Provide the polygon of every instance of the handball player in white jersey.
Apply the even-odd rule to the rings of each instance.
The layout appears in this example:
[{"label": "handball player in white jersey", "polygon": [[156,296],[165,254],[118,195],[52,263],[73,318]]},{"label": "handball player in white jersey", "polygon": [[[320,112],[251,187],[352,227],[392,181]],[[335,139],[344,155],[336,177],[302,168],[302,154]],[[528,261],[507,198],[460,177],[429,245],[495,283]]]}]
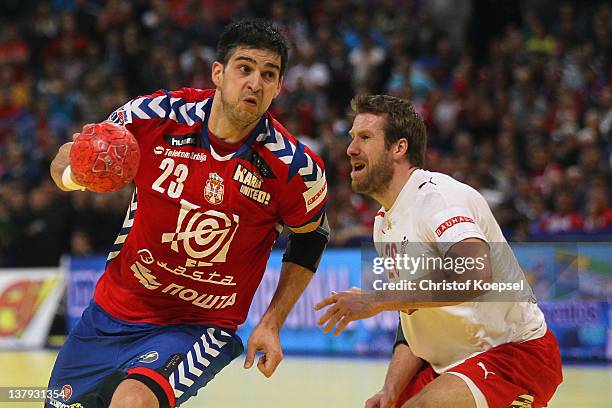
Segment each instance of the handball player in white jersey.
[{"label": "handball player in white jersey", "polygon": [[[352,321],[367,318],[387,310],[400,310],[400,323],[393,354],[382,389],[364,403],[367,408],[407,407],[466,408],[545,407],[562,380],[561,363],[558,345],[528,287],[517,290],[516,297],[495,298],[496,294],[472,287],[472,291],[455,291],[456,299],[434,296],[426,291],[403,292],[400,296],[383,296],[379,293],[365,293],[355,289],[333,294],[315,307],[319,310],[329,306],[318,322],[326,333],[335,328],[336,336]],[[375,198],[382,206],[375,219],[373,237],[379,257],[394,257],[403,253],[412,245],[422,249],[423,256],[438,256],[446,261],[479,256],[487,260],[482,268],[472,266],[444,275],[444,281],[519,282],[523,279],[522,272],[485,200],[476,190],[444,174],[423,170],[427,138],[423,120],[407,101],[386,95],[356,97],[351,105],[356,114],[350,134],[352,140],[347,150],[352,166],[351,178],[353,191]],[[411,277],[405,270],[393,268],[387,272],[390,283]]]}]

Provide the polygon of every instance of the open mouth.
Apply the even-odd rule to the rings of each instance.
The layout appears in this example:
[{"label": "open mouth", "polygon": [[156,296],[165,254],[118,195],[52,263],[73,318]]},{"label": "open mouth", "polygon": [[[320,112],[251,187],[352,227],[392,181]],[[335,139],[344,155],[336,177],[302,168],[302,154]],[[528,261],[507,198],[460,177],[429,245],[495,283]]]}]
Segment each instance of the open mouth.
[{"label": "open mouth", "polygon": [[359,173],[365,169],[365,164],[361,163],[356,163],[352,165],[352,169],[351,174],[353,175]]},{"label": "open mouth", "polygon": [[253,97],[247,97],[242,100],[249,106],[256,107],[258,103],[257,98]]}]

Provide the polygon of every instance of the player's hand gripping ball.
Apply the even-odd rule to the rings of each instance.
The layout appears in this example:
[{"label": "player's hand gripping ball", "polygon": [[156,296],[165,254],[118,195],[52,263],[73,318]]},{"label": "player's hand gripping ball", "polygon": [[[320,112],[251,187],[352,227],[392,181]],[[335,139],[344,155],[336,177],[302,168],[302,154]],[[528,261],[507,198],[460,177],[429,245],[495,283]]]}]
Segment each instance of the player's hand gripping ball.
[{"label": "player's hand gripping ball", "polygon": [[134,136],[125,127],[109,122],[85,125],[79,136],[75,139],[70,152],[70,165],[74,181],[92,191],[99,192],[112,192],[120,190],[134,178],[138,170],[140,158],[140,152],[138,144]]}]

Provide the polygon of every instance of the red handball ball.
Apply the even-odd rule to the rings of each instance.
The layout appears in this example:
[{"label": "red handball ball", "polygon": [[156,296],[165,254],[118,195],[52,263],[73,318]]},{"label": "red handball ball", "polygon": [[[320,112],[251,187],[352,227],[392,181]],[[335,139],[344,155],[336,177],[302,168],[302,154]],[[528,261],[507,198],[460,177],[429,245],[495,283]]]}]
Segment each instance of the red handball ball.
[{"label": "red handball ball", "polygon": [[138,144],[134,136],[125,127],[109,122],[85,125],[82,131],[73,143],[70,153],[70,165],[74,181],[92,191],[99,192],[116,192],[132,181],[138,170],[140,158],[140,152]]}]

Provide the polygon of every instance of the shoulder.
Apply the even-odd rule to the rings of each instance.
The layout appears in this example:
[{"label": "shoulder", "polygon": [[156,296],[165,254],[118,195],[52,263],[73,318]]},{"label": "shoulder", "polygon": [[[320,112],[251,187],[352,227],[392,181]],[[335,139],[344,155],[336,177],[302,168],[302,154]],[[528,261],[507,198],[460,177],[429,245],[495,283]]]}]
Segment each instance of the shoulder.
[{"label": "shoulder", "polygon": [[[296,211],[307,214],[321,212],[327,200],[327,185],[323,163],[319,156],[298,140],[267,112],[266,117],[266,131],[257,137],[254,147],[267,163],[275,174],[277,179],[276,188],[282,192],[280,196],[286,211],[292,212]],[[286,220],[288,225],[302,225],[303,218],[298,220]]]},{"label": "shoulder", "polygon": [[[488,225],[492,216],[484,198],[475,189],[448,176],[440,173],[428,172],[430,182],[423,185],[416,195],[413,215],[421,232],[428,238],[432,238],[436,241],[450,243],[473,237],[486,240],[482,227]],[[447,251],[447,247],[442,247]]]},{"label": "shoulder", "polygon": [[141,120],[168,120],[187,125],[191,125],[204,120],[204,106],[208,101],[210,97],[214,96],[215,89],[208,89],[204,90],[193,88],[180,88],[182,89],[170,91],[162,89],[156,91],[150,94],[139,96],[129,101],[110,115],[109,120],[112,122],[123,125],[137,122]]},{"label": "shoulder", "polygon": [[439,236],[440,228],[445,222],[460,223],[458,222],[476,223],[477,214],[483,212],[486,203],[480,194],[471,187],[445,174],[432,172],[424,172],[418,176],[422,177],[417,184],[417,190],[411,212],[418,224],[426,230],[433,230]]},{"label": "shoulder", "polygon": [[180,89],[168,92],[171,97],[183,99],[187,101],[201,101],[206,100],[215,95],[215,89],[201,89],[184,87]]},{"label": "shoulder", "polygon": [[278,121],[268,114],[268,125],[266,133],[258,138],[258,147],[272,157],[275,167],[281,167],[286,173],[286,181],[290,182],[295,178],[299,178],[308,186],[324,180],[324,165],[320,157],[296,138]]},{"label": "shoulder", "polygon": [[417,207],[424,211],[436,208],[455,205],[464,205],[482,197],[480,193],[468,185],[461,182],[448,175],[441,173],[425,171],[421,171],[416,184],[417,191],[415,197],[417,203]]}]

